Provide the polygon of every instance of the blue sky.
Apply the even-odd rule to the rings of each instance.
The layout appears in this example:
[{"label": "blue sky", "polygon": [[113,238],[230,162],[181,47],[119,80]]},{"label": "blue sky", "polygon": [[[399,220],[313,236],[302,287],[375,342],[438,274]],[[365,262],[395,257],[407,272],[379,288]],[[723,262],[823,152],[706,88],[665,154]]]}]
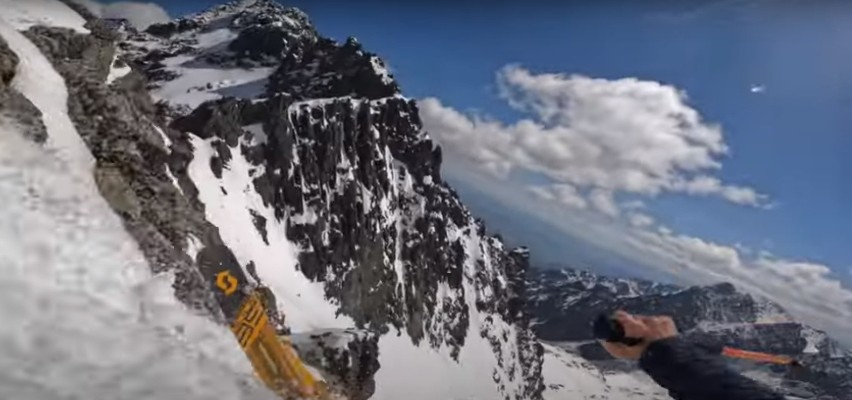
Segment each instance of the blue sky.
[{"label": "blue sky", "polygon": [[[688,13],[698,7],[641,6],[606,2],[604,6],[547,3],[541,6],[511,5],[485,7],[477,3],[456,8],[434,6],[429,3],[389,6],[382,1],[355,6],[310,1],[296,2],[325,34],[340,40],[351,34],[390,63],[407,96],[418,98],[433,96],[456,108],[482,110],[501,119],[511,119],[514,113],[495,94],[494,73],[508,63],[521,63],[532,71],[577,73],[604,78],[636,77],[668,83],[687,91],[692,104],[707,120],[721,123],[731,152],[720,175],[727,180],[749,183],[770,195],[778,204],[774,210],[757,211],[709,199],[666,197],[652,205],[658,217],[674,229],[720,241],[745,243],[791,257],[803,257],[844,268],[852,267],[852,248],[844,238],[852,237],[852,158],[843,150],[852,148],[852,72],[852,14],[843,15],[831,7],[807,11],[797,7],[778,7],[779,1],[735,2]],[[756,96],[748,92],[751,84],[765,85],[767,91]]]},{"label": "blue sky", "polygon": [[[432,131],[437,140],[471,140],[451,144],[472,144],[477,136],[441,118],[460,115],[476,125],[475,114],[496,125],[480,125],[479,136],[492,127],[511,136],[515,122],[526,119],[548,128],[549,123],[529,109],[545,99],[543,82],[579,84],[620,93],[617,88],[645,89],[660,97],[670,89],[686,93],[673,107],[700,115],[696,130],[716,125],[729,152],[712,157],[722,167],[706,172],[723,186],[746,188],[761,199],[734,201],[721,189],[701,194],[665,189],[654,195],[607,188],[617,207],[618,217],[556,203],[523,190],[531,185],[570,183],[590,205],[592,188],[577,183],[576,176],[554,181],[553,172],[514,164],[504,176],[491,175],[479,160],[448,152],[444,174],[474,211],[511,242],[531,246],[536,263],[576,265],[615,274],[669,278],[675,281],[704,283],[725,277],[788,305],[808,302],[804,297],[783,299],[777,292],[801,292],[815,303],[836,303],[835,309],[812,322],[824,328],[832,324],[827,314],[847,311],[852,316],[852,246],[847,245],[852,234],[852,156],[852,112],[852,7],[840,3],[773,0],[698,2],[557,2],[373,2],[298,0],[284,3],[306,11],[322,34],[341,40],[352,34],[389,64],[408,98],[435,100],[425,113],[428,127],[450,127],[457,136]],[[196,11],[219,2],[199,0],[186,2],[158,1],[173,16]],[[535,97],[533,101],[515,107],[500,89],[508,87]],[[637,214],[654,218],[654,224],[630,224],[627,219]],[[627,205],[638,199],[645,205],[637,209]],[[576,115],[564,126],[577,129]],[[571,78],[573,73],[598,80]],[[611,105],[612,97],[601,100]]]}]

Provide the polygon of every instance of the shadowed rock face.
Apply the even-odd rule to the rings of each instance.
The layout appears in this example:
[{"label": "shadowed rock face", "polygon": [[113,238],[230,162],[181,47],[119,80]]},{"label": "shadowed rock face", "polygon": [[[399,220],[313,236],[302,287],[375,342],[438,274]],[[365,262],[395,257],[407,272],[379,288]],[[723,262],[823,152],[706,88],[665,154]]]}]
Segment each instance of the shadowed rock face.
[{"label": "shadowed rock face", "polygon": [[346,330],[330,331],[294,335],[292,339],[301,356],[309,363],[321,366],[339,380],[333,385],[349,388],[347,392],[347,398],[353,400],[367,400],[375,391],[375,383],[371,378],[380,367],[378,360],[378,337],[375,332],[360,330],[350,329]]},{"label": "shadowed rock face", "polygon": [[708,349],[719,349],[723,346],[793,356],[804,361],[806,369],[771,368],[747,362],[735,362],[731,365],[747,373],[756,372],[781,379],[786,393],[808,399],[845,399],[852,395],[852,389],[847,378],[852,372],[852,355],[824,333],[792,320],[780,306],[739,291],[728,282],[710,286],[685,288],[645,281],[602,277],[586,271],[567,270],[532,270],[528,276],[528,309],[535,319],[533,330],[545,340],[568,342],[581,342],[575,347],[580,355],[606,369],[611,368],[622,370],[635,367],[615,361],[593,339],[591,322],[598,314],[620,309],[639,314],[673,316],[680,332],[685,338]]},{"label": "shadowed rock face", "polygon": [[18,56],[9,48],[7,42],[2,38],[0,38],[0,86],[4,88],[10,84],[15,75],[17,65],[19,61]]},{"label": "shadowed rock face", "polygon": [[348,96],[353,94],[369,99],[378,99],[392,96],[399,93],[399,88],[393,80],[388,80],[375,73],[373,63],[378,62],[374,55],[363,50],[360,44],[351,38],[342,46],[330,40],[322,38],[313,43],[303,52],[293,52],[284,57],[275,75],[271,78],[269,90],[273,92],[288,92],[298,99]]},{"label": "shadowed rock face", "polygon": [[15,89],[10,86],[15,75],[19,60],[18,56],[10,49],[4,39],[0,36],[0,118],[15,125],[21,132],[25,136],[37,143],[44,143],[47,138],[47,132],[42,120],[42,113],[28,99]]},{"label": "shadowed rock face", "polygon": [[[263,0],[231,3],[188,18],[151,26],[146,33],[123,29],[123,25],[90,18],[91,36],[57,28],[34,27],[25,34],[45,53],[68,84],[70,117],[97,162],[93,172],[98,188],[138,242],[154,272],[174,271],[176,297],[192,308],[222,320],[222,313],[198,270],[224,260],[236,263],[235,253],[222,242],[219,227],[209,221],[187,168],[196,156],[191,137],[208,140],[215,154],[204,162],[219,179],[237,156],[248,161],[253,188],[278,221],[287,221],[287,237],[300,248],[298,269],[310,280],[321,282],[327,298],[356,323],[357,329],[294,333],[300,350],[309,362],[326,372],[349,398],[366,399],[376,390],[373,376],[378,369],[378,337],[397,330],[424,346],[445,347],[456,358],[471,334],[487,339],[499,363],[493,379],[500,390],[511,383],[521,391],[503,394],[505,398],[540,399],[543,388],[541,373],[543,351],[530,329],[524,310],[528,256],[525,250],[509,251],[473,217],[440,175],[442,152],[422,129],[416,102],[404,98],[378,58],[364,50],[353,38],[341,45],[319,35],[302,12]],[[177,55],[196,57],[191,68],[272,68],[264,91],[251,98],[221,97],[192,108],[152,99],[148,92],[182,76],[166,65]],[[226,28],[235,34],[229,42],[201,50],[196,35]],[[0,45],[0,96],[16,96],[7,86],[15,65],[14,58],[3,57],[4,45]],[[135,70],[111,83],[105,82],[116,53]],[[253,212],[252,223],[266,243],[272,221]],[[286,318],[271,306],[271,318],[282,332],[287,332]],[[487,316],[477,331],[471,330],[470,314],[475,311]],[[262,289],[265,303],[275,305],[273,292]],[[44,140],[44,127],[33,129],[33,140]],[[252,262],[244,268],[262,285]],[[199,252],[196,260],[186,254],[190,246]],[[3,101],[0,108],[28,106]],[[15,109],[14,114],[24,119],[28,113]]]}]

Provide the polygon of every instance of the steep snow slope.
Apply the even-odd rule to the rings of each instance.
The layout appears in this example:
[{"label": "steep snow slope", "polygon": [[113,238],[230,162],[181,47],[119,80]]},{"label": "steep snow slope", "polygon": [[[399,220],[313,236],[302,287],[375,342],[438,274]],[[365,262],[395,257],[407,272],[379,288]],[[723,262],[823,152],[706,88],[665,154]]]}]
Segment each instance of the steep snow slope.
[{"label": "steep snow slope", "polygon": [[0,7],[3,11],[2,16],[5,21],[14,28],[18,30],[25,30],[34,25],[40,25],[61,27],[73,29],[84,34],[90,32],[84,26],[85,22],[84,18],[67,6],[59,1],[53,0],[0,0]]},{"label": "steep snow slope", "polygon": [[116,216],[100,196],[82,160],[91,159],[67,115],[64,81],[32,44],[5,21],[21,18],[5,8],[0,23],[0,35],[22,61],[11,87],[18,90],[42,111],[49,139],[44,148],[27,140],[19,133],[20,123],[13,115],[0,116],[0,221],[0,264],[5,265],[0,283],[0,309],[5,320],[0,329],[0,397],[21,399],[116,398],[151,399],[175,398],[206,399],[222,396],[229,398],[272,398],[253,383],[246,360],[234,347],[230,333],[208,320],[193,315],[173,298],[169,276],[151,276],[142,256]]},{"label": "steep snow slope", "polygon": [[[80,174],[78,179],[91,180],[90,169],[94,161],[86,149],[68,115],[67,106],[68,93],[63,79],[34,45],[17,31],[13,25],[6,21],[19,19],[18,12],[27,15],[40,13],[38,9],[24,7],[24,2],[16,2],[17,6],[8,10],[4,10],[2,27],[0,32],[19,58],[16,79],[12,81],[12,88],[19,91],[33,103],[43,113],[43,121],[48,131],[48,143],[67,162],[75,165],[69,171]],[[69,27],[64,24],[68,18],[61,18],[56,21],[62,27]],[[45,7],[46,12],[54,11],[53,7]],[[41,2],[37,2],[29,6],[42,6]],[[74,13],[69,8],[68,13]],[[55,22],[49,18],[48,22]]]},{"label": "steep snow slope", "polygon": [[[486,266],[492,267],[487,255],[483,255],[478,245],[481,239],[475,234],[465,237],[459,229],[454,232],[464,244],[467,257],[464,267],[463,300],[470,313],[466,341],[455,360],[448,347],[435,349],[425,344],[415,345],[408,339],[391,332],[380,338],[380,364],[393,367],[380,369],[376,375],[377,385],[376,399],[387,400],[403,398],[428,400],[440,398],[453,399],[480,399],[499,398],[506,393],[517,399],[523,395],[523,381],[519,382],[515,375],[521,372],[513,370],[524,367],[516,364],[519,350],[515,344],[519,342],[517,328],[500,317],[479,311],[476,305],[479,296],[475,287],[476,261],[485,257]],[[457,302],[459,293],[445,284],[438,288],[439,304]],[[501,332],[506,335],[502,341],[491,340],[485,332]],[[438,314],[432,318],[446,318],[451,316]]]},{"label": "steep snow slope", "polygon": [[[274,213],[254,190],[252,180],[254,173],[251,163],[245,159],[241,150],[243,143],[239,143],[238,152],[223,170],[219,179],[211,171],[209,161],[216,153],[210,141],[193,136],[192,143],[195,153],[195,157],[189,167],[189,175],[199,190],[199,199],[206,205],[205,209],[209,220],[218,226],[226,228],[221,230],[222,238],[233,251],[241,265],[246,266],[253,261],[256,269],[256,275],[271,288],[276,297],[278,309],[285,312],[289,328],[298,334],[321,329],[348,328],[355,327],[351,319],[336,315],[336,307],[325,299],[322,285],[311,281],[297,270],[298,250],[286,237],[286,226],[274,217]],[[255,226],[254,219],[259,216],[267,220],[266,236],[262,236]],[[255,275],[246,270],[246,276]]]},{"label": "steep snow slope", "polygon": [[546,387],[543,394],[544,400],[672,400],[664,389],[657,385],[645,374],[637,371],[629,372],[611,370],[604,372],[590,362],[571,352],[559,346],[549,344],[544,346],[545,351],[544,356],[543,373]]}]

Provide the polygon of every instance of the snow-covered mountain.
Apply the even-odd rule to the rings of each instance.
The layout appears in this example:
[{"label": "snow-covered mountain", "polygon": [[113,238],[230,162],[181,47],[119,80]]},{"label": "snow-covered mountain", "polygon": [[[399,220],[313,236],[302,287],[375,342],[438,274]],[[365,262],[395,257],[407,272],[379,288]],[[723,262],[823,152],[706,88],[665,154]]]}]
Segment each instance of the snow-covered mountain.
[{"label": "snow-covered mountain", "polygon": [[775,370],[745,362],[734,365],[754,377],[785,389],[789,395],[810,399],[852,399],[852,383],[848,378],[852,373],[852,353],[820,331],[795,321],[778,305],[739,291],[731,284],[723,283],[711,286],[686,288],[645,281],[600,276],[589,272],[570,269],[532,269],[528,276],[528,310],[534,317],[533,328],[541,339],[558,343],[570,352],[581,356],[604,370],[631,371],[636,367],[611,359],[593,339],[589,325],[598,314],[620,309],[639,314],[672,315],[680,331],[689,340],[716,347],[725,346],[792,356],[803,361],[807,369]]},{"label": "snow-covered mountain", "polygon": [[[251,372],[204,277],[218,265],[237,264],[254,286],[265,287],[277,330],[290,334],[301,355],[324,379],[350,399],[561,399],[578,389],[565,383],[577,379],[589,394],[610,390],[604,378],[586,364],[563,361],[574,356],[539,344],[524,312],[527,251],[507,249],[473,217],[440,175],[441,151],[421,127],[416,103],[404,97],[381,60],[351,38],[341,44],[320,36],[303,12],[268,0],[239,1],[137,32],[121,21],[102,21],[72,0],[0,1],[0,135],[4,208],[2,259],[14,267],[12,277],[4,280],[0,306],[14,316],[0,331],[2,346],[0,390],[4,398],[271,398],[250,376]],[[562,383],[546,387],[548,375]]]},{"label": "snow-covered mountain", "polygon": [[[263,288],[278,332],[288,334],[302,357],[318,375],[348,399],[582,399],[615,400],[668,399],[664,391],[635,369],[600,358],[587,343],[590,315],[617,304],[684,315],[680,325],[721,339],[773,337],[760,329],[779,333],[772,346],[799,335],[790,351],[810,354],[830,371],[802,383],[807,391],[825,387],[847,365],[849,357],[822,333],[787,321],[782,309],[732,292],[732,288],[686,289],[652,283],[609,279],[576,272],[527,276],[529,257],[525,249],[508,249],[476,220],[441,177],[441,150],[421,127],[416,101],[408,100],[381,60],[352,38],[340,43],[321,36],[304,13],[269,0],[243,0],[137,32],[122,20],[100,20],[73,0],[0,0],[0,195],[3,200],[0,255],[9,272],[0,282],[0,306],[8,317],[0,331],[0,393],[2,398],[275,399],[252,375],[251,367],[227,327],[221,305],[203,278],[220,265],[235,264],[252,285]],[[541,344],[534,331],[553,343]]]}]

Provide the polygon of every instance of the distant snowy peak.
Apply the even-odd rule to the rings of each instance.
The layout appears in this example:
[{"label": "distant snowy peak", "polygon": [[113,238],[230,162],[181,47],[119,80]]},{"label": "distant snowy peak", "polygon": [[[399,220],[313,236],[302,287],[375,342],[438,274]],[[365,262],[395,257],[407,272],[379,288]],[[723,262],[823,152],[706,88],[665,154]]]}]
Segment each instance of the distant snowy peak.
[{"label": "distant snowy peak", "polygon": [[579,341],[592,339],[589,324],[598,314],[620,309],[642,314],[673,315],[681,332],[706,340],[769,348],[787,354],[818,354],[833,356],[846,353],[824,333],[794,321],[780,306],[767,300],[739,291],[732,284],[724,283],[708,286],[684,288],[646,281],[604,277],[586,271],[564,270],[532,270],[530,274],[528,310],[535,317],[535,331],[543,339],[561,341]]},{"label": "distant snowy peak", "polygon": [[631,298],[646,295],[661,295],[679,292],[685,289],[677,286],[642,280],[635,280],[602,276],[584,270],[566,269],[535,269],[528,274],[530,301],[534,303],[541,302],[559,302],[561,306],[567,308],[584,300],[593,300],[602,298],[613,299]]},{"label": "distant snowy peak", "polygon": [[318,34],[306,14],[295,8],[283,6],[273,0],[254,0],[228,3],[194,15],[169,22],[150,26],[145,32],[133,34],[122,46],[127,55],[147,77],[155,99],[168,102],[178,114],[185,114],[205,101],[228,97],[258,100],[282,94],[298,99],[345,97],[376,99],[398,95],[399,89],[382,60],[362,48],[352,37],[341,45]]},{"label": "distant snowy peak", "polygon": [[146,32],[159,37],[168,38],[174,35],[194,30],[217,29],[225,27],[233,29],[246,28],[255,25],[269,25],[283,28],[298,36],[309,35],[316,37],[316,32],[307,15],[295,7],[286,7],[273,0],[242,0],[223,4],[201,12],[166,23],[155,24],[147,28]]},{"label": "distant snowy peak", "polygon": [[[636,370],[624,367],[610,357],[592,337],[591,323],[597,315],[619,309],[640,314],[673,316],[683,338],[715,348],[725,346],[791,356],[802,360],[809,372],[803,375],[793,370],[775,371],[763,365],[745,362],[733,365],[799,399],[837,400],[851,398],[852,387],[844,383],[852,370],[852,354],[823,332],[795,321],[776,303],[741,292],[728,283],[686,288],[643,281],[599,276],[589,272],[572,270],[530,270],[528,311],[534,316],[534,330],[541,339],[559,343],[565,352],[581,356],[604,370],[607,386],[614,386],[615,382],[633,382],[625,388],[629,393],[645,392],[641,399],[652,398],[648,386],[634,382]],[[553,365],[553,355],[545,354],[545,369]]]}]

